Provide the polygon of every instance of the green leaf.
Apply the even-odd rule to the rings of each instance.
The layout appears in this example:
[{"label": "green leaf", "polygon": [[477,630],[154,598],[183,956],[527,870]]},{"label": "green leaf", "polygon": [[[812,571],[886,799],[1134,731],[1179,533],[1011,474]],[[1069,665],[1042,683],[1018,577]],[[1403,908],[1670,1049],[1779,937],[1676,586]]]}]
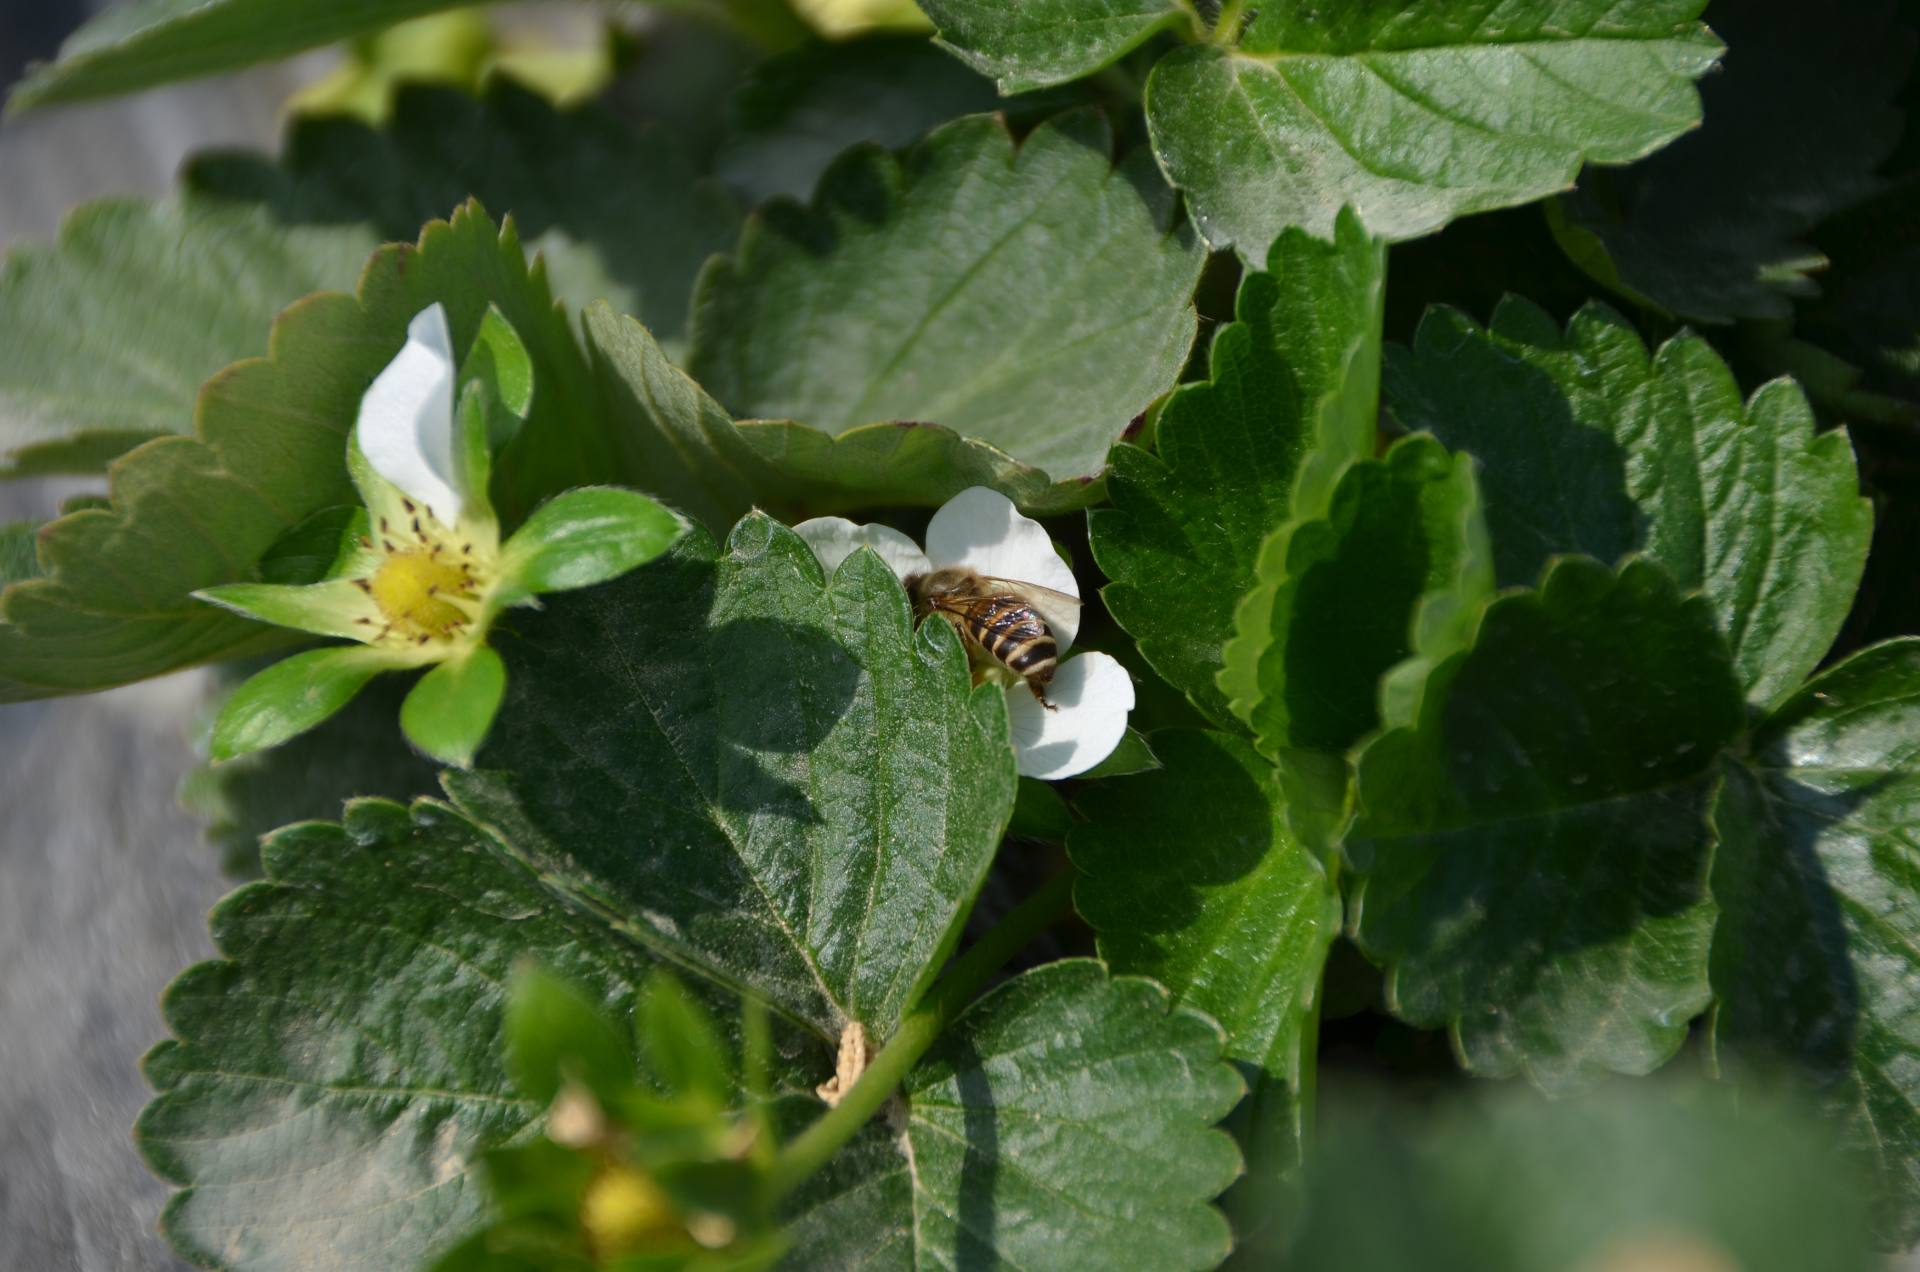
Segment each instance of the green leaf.
[{"label": "green leaf", "polygon": [[507,1069],[505,1016],[511,970],[528,959],[585,992],[610,1017],[626,1020],[653,957],[532,872],[515,854],[440,805],[362,801],[349,805],[344,826],[311,823],[282,830],[265,845],[268,881],[241,889],[215,909],[210,924],[223,959],[187,970],[166,992],[162,1005],[176,1039],[156,1046],[144,1066],[158,1093],[138,1122],[136,1141],[154,1171],[184,1188],[166,1208],[162,1228],[177,1250],[195,1263],[230,1268],[411,1268],[473,1224],[485,1199],[475,1175],[484,1149],[530,1137],[544,1108],[517,1089]]},{"label": "green leaf", "polygon": [[280,308],[313,291],[350,287],[379,239],[360,224],[284,229],[256,209],[224,208],[192,198],[175,207],[115,199],[86,205],[66,218],[56,245],[15,247],[0,277],[0,476],[103,471],[108,461],[146,440],[192,429],[200,384],[232,362],[267,353],[269,327]]},{"label": "green leaf", "polygon": [[34,68],[14,89],[6,107],[10,113],[55,103],[126,93],[160,84],[244,67],[378,30],[408,19],[457,7],[461,0],[133,0],[91,20],[63,43],[57,61]]},{"label": "green leaf", "polygon": [[364,506],[354,503],[324,507],[289,528],[275,540],[258,562],[257,571],[264,582],[277,585],[314,585],[358,562],[365,550],[359,547],[360,538],[369,534],[370,520]]},{"label": "green leaf", "polygon": [[1920,918],[1920,850],[1912,829],[1920,823],[1920,640],[1906,639],[1872,647],[1823,672],[1785,702],[1756,732],[1747,764],[1731,764],[1713,815],[1721,839],[1711,882],[1722,912],[1713,943],[1714,1047],[1722,1067],[1758,1067],[1764,1074],[1783,1061],[1811,1085],[1877,1179],[1876,1218],[1884,1236],[1907,1245],[1920,1231],[1920,1082],[1914,1077],[1920,1037],[1911,988],[1920,974],[1920,953],[1909,935]]},{"label": "green leaf", "polygon": [[[1155,456],[1128,445],[1114,448],[1107,488],[1114,507],[1090,514],[1090,542],[1095,560],[1111,581],[1101,595],[1117,622],[1131,634],[1155,671],[1186,694],[1216,725],[1240,728],[1216,682],[1240,597],[1252,586],[1260,543],[1289,516],[1302,467],[1338,472],[1347,461],[1373,454],[1375,426],[1371,393],[1377,381],[1385,262],[1384,246],[1366,236],[1351,213],[1341,216],[1333,245],[1292,230],[1273,244],[1266,272],[1247,275],[1236,300],[1236,322],[1220,329],[1211,345],[1211,379],[1177,389],[1159,414]],[[1360,413],[1321,415],[1322,399],[1342,387],[1369,399]]]},{"label": "green leaf", "polygon": [[[528,248],[542,253],[554,292],[577,309],[602,298],[639,318],[676,350],[685,337],[689,299],[697,272],[708,256],[734,243],[741,213],[724,191],[700,178],[674,138],[662,129],[636,130],[596,105],[563,110],[507,80],[496,80],[480,98],[443,88],[412,86],[400,90],[391,122],[379,130],[348,118],[298,119],[289,130],[279,162],[241,152],[199,156],[188,168],[186,181],[197,197],[262,209],[286,227],[363,225],[382,239],[411,240],[421,225],[474,197],[501,214],[510,213]],[[517,315],[508,315],[523,338],[534,340]]]},{"label": "green leaf", "polygon": [[850,1019],[884,1040],[952,947],[1005,825],[1016,787],[1002,691],[991,685],[974,690],[956,638],[936,623],[915,632],[902,586],[877,556],[859,552],[826,584],[811,551],[791,532],[756,514],[736,527],[724,556],[697,530],[664,558],[600,589],[562,595],[494,637],[510,668],[508,698],[487,750],[488,770],[446,777],[457,802],[540,864],[633,918],[635,928],[682,959],[756,992],[832,1041]]},{"label": "green leaf", "polygon": [[1226,1223],[1207,1202],[1235,1178],[1239,1162],[1230,1140],[1211,1126],[1239,1100],[1243,1086],[1220,1061],[1220,1031],[1202,1016],[1168,1005],[1165,992],[1145,979],[1111,978],[1098,962],[1068,959],[1025,972],[988,994],[955,1021],[906,1080],[904,1130],[879,1118],[797,1193],[787,1213],[792,1267],[895,1269],[984,1265],[1031,1268],[1207,1268],[1224,1259],[1232,1245]]},{"label": "green leaf", "polygon": [[1358,815],[1345,850],[1363,878],[1353,898],[1353,927],[1363,950],[1388,968],[1388,1006],[1416,1026],[1448,1025],[1466,1067],[1491,1076],[1521,1073],[1550,1090],[1608,1071],[1644,1074],[1668,1058],[1685,1038],[1687,1020],[1707,1003],[1706,956],[1715,911],[1705,883],[1712,840],[1707,824],[1717,754],[1741,732],[1745,713],[1730,659],[1705,599],[1682,596],[1658,565],[1635,559],[1615,574],[1593,561],[1570,557],[1550,567],[1538,590],[1501,595],[1484,608],[1468,647],[1434,662],[1409,696],[1414,717],[1368,743],[1357,758]]},{"label": "green leaf", "polygon": [[1575,1099],[1544,1101],[1494,1088],[1474,1098],[1390,1104],[1383,1100],[1334,1105],[1327,1115],[1303,1223],[1285,1266],[1351,1272],[1532,1272],[1559,1269],[1605,1272],[1703,1272],[1869,1272],[1887,1264],[1870,1246],[1859,1179],[1832,1150],[1827,1128],[1797,1102],[1754,1091],[1737,1103],[1706,1083],[1663,1080],[1613,1085]]},{"label": "green leaf", "polygon": [[997,81],[1000,92],[1010,94],[1072,81],[1108,66],[1162,30],[1197,28],[1198,19],[1191,5],[1177,0],[1028,0],[1014,5],[1001,0],[926,0],[922,7],[938,28],[937,40],[970,66]]},{"label": "green leaf", "polygon": [[940,128],[898,160],[875,148],[858,148],[829,169],[812,206],[775,201],[750,222],[734,255],[709,263],[697,288],[689,371],[736,415],[797,420],[836,435],[876,421],[931,421],[992,445],[1059,482],[1096,476],[1125,423],[1175,383],[1197,325],[1190,299],[1204,255],[1143,151],[1113,167],[1113,137],[1098,116],[1074,113],[1043,125],[1016,147],[1002,120],[974,116]]},{"label": "green leaf", "polygon": [[715,164],[718,174],[735,190],[755,203],[776,195],[805,199],[834,158],[862,141],[897,150],[954,117],[1003,108],[992,85],[931,45],[923,36],[881,36],[845,41],[816,42],[756,66],[727,104],[727,134]]},{"label": "green leaf", "polygon": [[635,1080],[634,1056],[628,1038],[605,1019],[601,1004],[591,1000],[570,982],[529,961],[517,966],[509,983],[503,1023],[507,1066],[517,1093],[539,1105],[549,1105],[567,1082],[579,1082],[604,1102],[625,1094]]},{"label": "green leaf", "polygon": [[222,867],[228,875],[246,878],[260,875],[260,838],[284,824],[339,817],[342,804],[353,797],[372,796],[405,801],[437,790],[437,768],[407,745],[395,724],[408,683],[398,677],[376,678],[343,709],[312,730],[275,747],[216,764],[204,763],[188,774],[181,789],[181,805],[205,821],[207,839],[220,852]]},{"label": "green leaf", "polygon": [[1734,651],[1737,669],[1750,698],[1763,704],[1791,691],[1819,663],[1844,621],[1865,563],[1872,511],[1859,494],[1851,445],[1844,430],[1815,435],[1813,415],[1797,386],[1783,380],[1764,385],[1743,405],[1732,373],[1705,342],[1688,334],[1669,341],[1651,358],[1628,323],[1598,304],[1581,310],[1563,331],[1545,313],[1523,301],[1509,300],[1484,330],[1453,310],[1434,310],[1420,326],[1411,350],[1389,350],[1385,380],[1393,413],[1409,428],[1430,430],[1451,448],[1470,452],[1482,462],[1482,489],[1499,583],[1525,584],[1554,553],[1580,552],[1609,562],[1636,551],[1660,562],[1683,587],[1702,590]]},{"label": "green leaf", "polygon": [[606,476],[615,466],[578,343],[510,230],[502,234],[474,207],[425,228],[418,245],[381,248],[367,267],[357,296],[321,294],[291,307],[275,322],[269,358],[243,362],[214,378],[201,395],[194,437],[162,437],[123,459],[111,474],[111,505],[62,516],[41,532],[45,577],[10,587],[0,604],[0,701],[98,689],[210,660],[283,649],[289,636],[191,599],[192,591],[246,580],[287,531],[320,509],[355,502],[345,466],[346,439],[365,387],[401,346],[408,319],[434,300],[447,305],[457,348],[468,346],[490,304],[499,306],[534,356],[539,378],[531,417],[504,459],[494,495],[513,516],[555,489]]},{"label": "green leaf", "polygon": [[1342,753],[1380,723],[1380,679],[1419,648],[1432,648],[1440,629],[1472,614],[1493,591],[1491,552],[1470,456],[1450,456],[1431,436],[1417,435],[1398,442],[1383,460],[1356,461],[1339,480],[1325,513],[1281,527],[1262,546],[1254,587],[1240,602],[1235,635],[1224,650],[1220,687],[1269,756],[1294,747]]},{"label": "green leaf", "polygon": [[1193,730],[1163,730],[1153,737],[1163,767],[1156,772],[1091,788],[1075,804],[1087,820],[1067,840],[1077,870],[1076,908],[1097,931],[1100,955],[1118,972],[1151,976],[1167,987],[1176,1003],[1210,1013],[1227,1033],[1227,1056],[1249,1070],[1251,1098],[1245,1112],[1250,1184],[1263,1202],[1273,1179],[1299,1167],[1304,1132],[1301,1081],[1316,1041],[1306,1023],[1316,1004],[1326,951],[1341,925],[1340,899],[1318,857],[1295,833],[1274,766],[1240,738]]},{"label": "green leaf", "polygon": [[655,972],[644,992],[636,1018],[637,1040],[650,1061],[650,1070],[668,1092],[678,1094],[701,1094],[722,1102],[733,1088],[732,1061],[709,1016],[668,972]]},{"label": "green leaf", "polygon": [[588,309],[584,325],[610,428],[630,453],[629,467],[645,474],[646,488],[721,534],[755,505],[792,520],[877,506],[937,505],[975,484],[993,487],[1038,516],[1077,510],[1098,496],[1098,484],[1058,483],[991,446],[937,425],[911,422],[872,424],[836,436],[790,421],[734,420],[700,385],[674,365],[644,326],[602,304]]},{"label": "green leaf", "polygon": [[214,725],[210,743],[210,755],[216,763],[272,746],[309,730],[342,709],[373,676],[396,667],[392,653],[358,644],[310,650],[281,660],[243,682],[224,702]]},{"label": "green leaf", "polygon": [[1913,58],[1913,31],[1894,21],[1895,5],[1879,1],[1824,12],[1790,0],[1751,0],[1713,10],[1715,29],[1731,50],[1724,70],[1702,82],[1706,126],[1651,158],[1622,171],[1587,170],[1576,189],[1550,205],[1557,232],[1572,258],[1597,280],[1634,299],[1701,322],[1791,316],[1793,299],[1817,293],[1811,274],[1827,261],[1802,238],[1817,222],[1875,190],[1875,170],[1893,151],[1901,133],[1901,113],[1893,107]]},{"label": "green leaf", "polygon": [[610,580],[661,555],[687,530],[686,521],[641,493],[615,487],[585,487],[562,493],[539,507],[502,547],[500,570],[504,584],[516,592],[535,594],[583,587]]},{"label": "green leaf", "polygon": [[506,670],[498,653],[483,644],[435,666],[413,686],[402,705],[399,724],[406,737],[428,755],[451,766],[467,767],[485,740],[506,690]]},{"label": "green leaf", "polygon": [[1370,230],[1394,240],[1418,237],[1462,215],[1526,202],[1567,186],[1584,162],[1619,164],[1643,157],[1699,123],[1701,106],[1691,82],[1713,66],[1721,46],[1696,19],[1705,0],[1649,0],[1628,6],[1602,0],[1542,0],[1501,9],[1397,3],[1262,7],[1237,50],[1189,46],[1160,60],[1147,84],[1146,107],[1155,150],[1210,242],[1250,255],[1289,225],[1327,236],[1342,205],[1354,205]]}]

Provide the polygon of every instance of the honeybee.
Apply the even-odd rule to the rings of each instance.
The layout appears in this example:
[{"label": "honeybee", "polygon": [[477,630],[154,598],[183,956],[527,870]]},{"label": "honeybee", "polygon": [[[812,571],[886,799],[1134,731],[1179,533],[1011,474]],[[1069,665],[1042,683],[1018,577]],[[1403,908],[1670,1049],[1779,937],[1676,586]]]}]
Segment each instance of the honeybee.
[{"label": "honeybee", "polygon": [[918,620],[937,613],[955,629],[974,662],[1001,666],[1022,678],[1036,699],[1049,710],[1057,709],[1044,695],[1058,665],[1059,644],[1048,622],[1076,626],[1081,602],[1070,595],[1032,583],[978,574],[965,568],[951,567],[909,576],[905,582]]}]

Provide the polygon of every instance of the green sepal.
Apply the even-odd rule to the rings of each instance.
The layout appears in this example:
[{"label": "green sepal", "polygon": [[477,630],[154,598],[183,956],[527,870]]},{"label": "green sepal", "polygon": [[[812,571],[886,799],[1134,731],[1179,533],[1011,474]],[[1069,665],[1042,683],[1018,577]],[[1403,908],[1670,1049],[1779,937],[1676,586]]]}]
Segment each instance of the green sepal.
[{"label": "green sepal", "polygon": [[541,1104],[550,1104],[568,1082],[581,1084],[604,1104],[621,1098],[635,1081],[634,1057],[623,1033],[607,1019],[603,1007],[587,999],[579,988],[530,962],[517,966],[509,988],[504,1027],[507,1065],[520,1094]]},{"label": "green sepal", "polygon": [[1130,727],[1113,751],[1094,767],[1079,775],[1081,780],[1089,780],[1128,776],[1155,770],[1161,766],[1145,736]]},{"label": "green sepal", "polygon": [[402,704],[400,719],[403,732],[413,744],[437,760],[462,768],[468,767],[485,739],[504,696],[507,679],[504,663],[493,649],[481,644],[438,664],[415,685]]},{"label": "green sepal", "polygon": [[247,680],[228,698],[215,722],[209,752],[216,763],[284,742],[321,723],[345,706],[374,675],[403,663],[389,651],[355,645],[313,650],[283,659]]},{"label": "green sepal", "polygon": [[479,331],[459,369],[455,424],[457,480],[466,502],[463,520],[491,520],[494,515],[488,495],[493,455],[512,442],[532,406],[534,374],[531,357],[516,331],[496,306],[488,307]]},{"label": "green sepal", "polygon": [[375,633],[381,614],[370,596],[351,579],[334,579],[326,582],[303,585],[267,583],[238,583],[199,589],[192,596],[267,623],[320,635],[362,641]]},{"label": "green sepal", "polygon": [[656,558],[681,537],[687,526],[686,520],[643,494],[616,487],[585,487],[560,494],[537,509],[501,549],[499,604],[506,605],[539,593],[567,590],[608,581]]},{"label": "green sepal", "polygon": [[1035,778],[1021,777],[1018,782],[1015,802],[1006,832],[1008,836],[1063,844],[1074,823],[1066,801],[1052,784]]},{"label": "green sepal", "polygon": [[709,1013],[696,1002],[672,975],[663,970],[654,972],[644,987],[635,1018],[636,1040],[651,1073],[670,1095],[697,1098],[716,1109],[724,1108],[735,1088],[732,1061]]}]

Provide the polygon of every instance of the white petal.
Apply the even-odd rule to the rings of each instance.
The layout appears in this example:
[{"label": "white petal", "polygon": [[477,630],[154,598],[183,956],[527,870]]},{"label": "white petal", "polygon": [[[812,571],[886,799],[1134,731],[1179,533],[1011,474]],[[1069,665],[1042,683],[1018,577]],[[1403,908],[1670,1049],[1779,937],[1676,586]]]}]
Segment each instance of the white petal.
[{"label": "white petal", "polygon": [[[1049,535],[1038,522],[1021,515],[1009,499],[988,487],[971,487],[954,496],[934,514],[928,526],[926,554],[936,568],[963,567],[981,574],[1034,584],[1079,599],[1080,591],[1070,566],[1059,556]],[[1077,613],[1070,617],[1049,613],[1044,616],[1063,651],[1077,635]]]},{"label": "white petal", "polygon": [[360,448],[373,470],[407,495],[424,504],[449,529],[458,523],[464,500],[457,481],[454,448],[453,396],[455,369],[446,314],[438,302],[416,315],[409,325],[407,343],[370,386],[362,400],[356,428]]},{"label": "white petal", "polygon": [[802,522],[792,528],[809,546],[830,576],[845,559],[862,546],[873,549],[901,579],[930,570],[927,557],[910,537],[890,527],[879,524],[857,524],[840,517],[821,517]]},{"label": "white petal", "polygon": [[1126,671],[1109,655],[1095,651],[1077,655],[1061,663],[1046,693],[1055,710],[1047,710],[1023,683],[1007,689],[1010,725],[1020,775],[1055,781],[1087,771],[1110,755],[1125,735],[1128,715],[1135,703],[1134,688]]}]

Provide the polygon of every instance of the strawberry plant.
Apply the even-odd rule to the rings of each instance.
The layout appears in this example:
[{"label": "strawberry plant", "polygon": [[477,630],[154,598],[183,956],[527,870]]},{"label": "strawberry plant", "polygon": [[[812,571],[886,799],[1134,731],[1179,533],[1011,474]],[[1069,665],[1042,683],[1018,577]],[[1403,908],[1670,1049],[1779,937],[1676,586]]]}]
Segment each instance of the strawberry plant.
[{"label": "strawberry plant", "polygon": [[172,983],[134,1143],[174,1192],[163,1235],[190,1263],[217,1268],[1085,1268],[1864,1269],[1920,1238],[1920,635],[1909,552],[1920,513],[1917,26],[1890,2],[1819,11],[1774,0],[921,0],[687,0],[613,33],[612,87],[569,91],[461,46],[458,83],[412,83],[380,58],[445,37],[444,0],[134,0],[89,24],[13,90],[11,110],[39,110],[354,40],[348,78],[302,100],[279,153],[196,156],[171,199],[90,204],[0,273],[0,476],[79,475],[98,490],[57,519],[0,530],[0,700],[80,693],[234,661],[191,792],[244,881],[209,916],[217,955]]}]

